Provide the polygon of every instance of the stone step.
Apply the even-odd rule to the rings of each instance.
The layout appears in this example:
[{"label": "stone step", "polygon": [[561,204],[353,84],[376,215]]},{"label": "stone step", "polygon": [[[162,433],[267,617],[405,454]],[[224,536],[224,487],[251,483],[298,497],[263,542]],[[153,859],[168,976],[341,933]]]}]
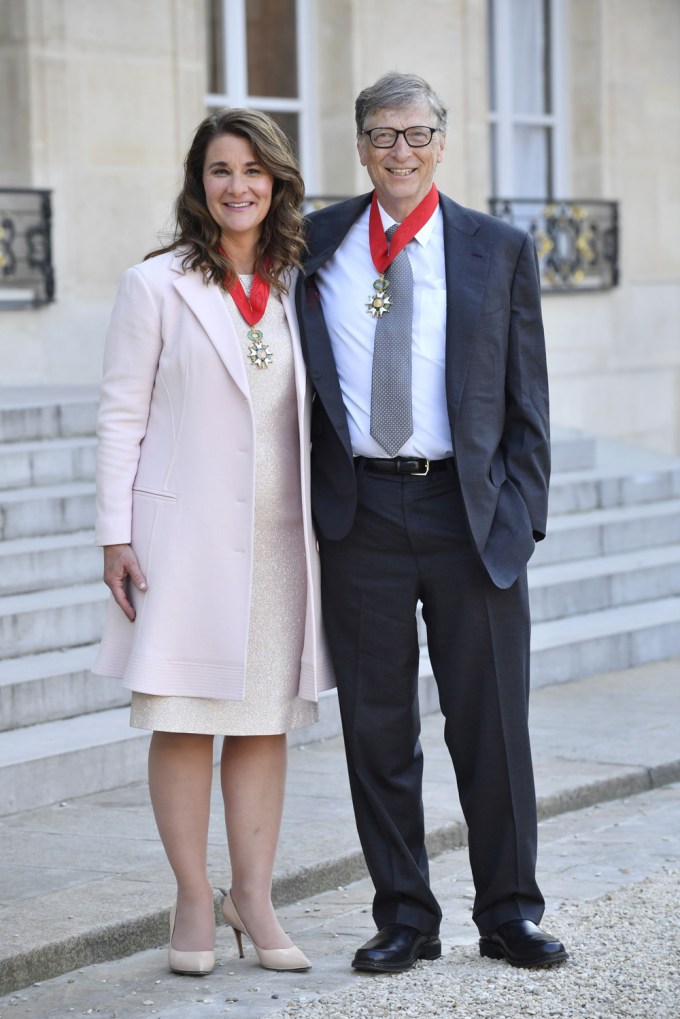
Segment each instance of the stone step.
[{"label": "stone step", "polygon": [[55,485],[19,488],[0,493],[0,540],[5,540],[85,530],[93,527],[95,512],[95,491],[93,482],[73,482]]},{"label": "stone step", "polygon": [[541,566],[529,566],[529,587],[532,618],[535,622],[591,612],[623,605],[680,595],[680,543],[670,546],[653,547],[620,554]]},{"label": "stone step", "polygon": [[46,652],[0,661],[0,732],[121,706],[129,702],[130,693],[122,688],[119,680],[93,675],[90,670],[96,654],[97,644],[92,644],[63,650]]},{"label": "stone step", "polygon": [[674,657],[680,655],[680,596],[660,599],[571,616],[563,619],[540,622],[532,626],[532,685],[539,686],[568,681],[603,672],[607,672]]},{"label": "stone step", "polygon": [[644,470],[627,471],[623,465],[619,467],[600,467],[563,473],[553,473],[550,486],[549,511],[551,516],[583,512],[680,498],[680,461],[673,461],[664,466],[652,465]]},{"label": "stone step", "polygon": [[98,791],[110,789],[145,779],[149,732],[129,728],[129,708],[121,707],[62,721],[50,722],[0,734],[0,815],[21,811]]},{"label": "stone step", "polygon": [[[63,720],[46,722],[11,731],[0,732],[0,816],[124,786],[134,782],[146,780],[149,732],[131,728],[129,724],[129,706],[123,706]],[[338,734],[340,725],[336,698],[326,698],[318,739]],[[310,740],[309,730],[302,729],[290,734],[289,746]],[[221,740],[215,738],[213,759],[217,764],[221,751]]]},{"label": "stone step", "polygon": [[95,465],[96,440],[94,436],[81,436],[73,438],[28,441],[0,444],[0,490],[55,484],[73,481],[93,481]]},{"label": "stone step", "polygon": [[[645,663],[676,657],[680,654],[680,595],[671,595],[629,604],[621,604],[594,611],[577,612],[561,618],[533,619],[531,636],[532,684],[542,686]],[[432,676],[428,657],[425,625],[419,613],[420,667],[421,680]],[[421,694],[421,712],[438,710],[438,697],[435,689],[431,698],[428,693]]]},{"label": "stone step", "polygon": [[88,435],[94,435],[98,403],[98,386],[34,386],[30,387],[0,387],[0,442],[18,442]]},{"label": "stone step", "polygon": [[100,639],[103,628],[108,591],[103,582],[99,582],[0,597],[0,660],[8,658],[18,658],[26,654],[31,654],[92,643]]},{"label": "stone step", "polygon": [[567,561],[605,556],[638,549],[680,542],[680,499],[670,499],[665,501],[597,510],[581,513],[557,515],[550,518],[547,538],[537,544],[531,563],[535,566]]},{"label": "stone step", "polygon": [[[678,657],[680,653],[680,597],[671,597],[639,604],[620,606],[602,611],[575,615],[564,619],[536,622],[532,625],[531,646],[531,685],[535,688],[581,679],[586,677]],[[419,698],[421,715],[439,710],[439,701],[426,646],[421,640]]]},{"label": "stone step", "polygon": [[593,436],[570,429],[558,426],[553,426],[551,440],[552,468],[554,472],[581,470],[591,469],[595,464],[597,452],[597,442]]},{"label": "stone step", "polygon": [[46,535],[30,538],[23,538],[0,542],[0,596],[24,593],[70,584],[93,582],[102,577],[102,550],[94,546],[94,531],[88,530],[62,534]]}]

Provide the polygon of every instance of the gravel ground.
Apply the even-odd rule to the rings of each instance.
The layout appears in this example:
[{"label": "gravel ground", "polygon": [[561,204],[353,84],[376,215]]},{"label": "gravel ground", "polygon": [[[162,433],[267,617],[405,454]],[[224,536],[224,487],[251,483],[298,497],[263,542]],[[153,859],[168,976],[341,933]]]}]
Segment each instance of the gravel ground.
[{"label": "gravel ground", "polygon": [[558,931],[571,953],[568,963],[543,969],[516,969],[504,963],[480,958],[476,946],[457,947],[434,963],[419,963],[412,971],[392,976],[357,975],[352,988],[332,995],[290,1002],[285,1009],[270,1013],[268,1019],[441,1019],[525,1019],[533,1016],[542,1019],[677,1019],[680,1014],[680,984],[678,962],[680,954],[680,870],[668,869],[638,884],[628,885],[597,900],[564,907],[544,919],[543,929]]}]

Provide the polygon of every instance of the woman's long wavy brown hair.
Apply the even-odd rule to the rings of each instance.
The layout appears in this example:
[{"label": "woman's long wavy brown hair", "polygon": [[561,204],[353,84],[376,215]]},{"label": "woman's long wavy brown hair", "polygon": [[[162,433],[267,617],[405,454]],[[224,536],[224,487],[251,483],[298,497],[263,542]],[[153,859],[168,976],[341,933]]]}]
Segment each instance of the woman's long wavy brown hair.
[{"label": "woman's long wavy brown hair", "polygon": [[288,139],[276,123],[267,115],[258,111],[234,108],[219,110],[205,118],[197,129],[184,163],[184,182],[175,204],[175,223],[174,238],[171,243],[148,253],[146,259],[175,249],[187,249],[182,261],[183,269],[200,269],[206,281],[214,281],[229,291],[236,277],[233,267],[220,249],[221,229],[208,212],[203,183],[203,174],[206,150],[213,139],[226,134],[241,136],[249,141],[257,160],[274,179],[271,206],[263,223],[256,254],[255,271],[278,292],[286,292],[286,269],[301,268],[305,247],[301,206],[304,196],[304,184]]}]

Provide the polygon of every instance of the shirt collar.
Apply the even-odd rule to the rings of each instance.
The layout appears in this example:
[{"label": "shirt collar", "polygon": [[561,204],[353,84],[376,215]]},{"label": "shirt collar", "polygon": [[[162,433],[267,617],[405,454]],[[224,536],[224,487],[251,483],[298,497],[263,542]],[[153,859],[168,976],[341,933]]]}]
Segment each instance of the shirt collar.
[{"label": "shirt collar", "polygon": [[[428,220],[415,235],[413,239],[417,241],[423,248],[427,245],[432,235],[438,214],[440,215],[440,207],[438,203],[437,206]],[[383,227],[386,232],[391,225],[397,225],[397,223],[383,208],[378,201],[378,207]]]}]

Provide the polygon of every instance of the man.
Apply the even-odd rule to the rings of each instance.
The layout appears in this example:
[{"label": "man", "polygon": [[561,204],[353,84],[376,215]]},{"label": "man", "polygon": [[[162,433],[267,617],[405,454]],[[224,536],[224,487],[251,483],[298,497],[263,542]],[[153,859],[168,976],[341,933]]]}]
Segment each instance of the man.
[{"label": "man", "polygon": [[469,836],[469,852],[476,893],[473,917],[480,931],[480,954],[524,967],[566,960],[564,945],[538,928],[544,902],[535,880],[536,809],[528,731],[529,629],[526,564],[546,525],[549,466],[548,392],[536,257],[531,237],[491,217],[462,208],[432,187],[435,171],[445,152],[446,109],[427,83],[417,76],[391,73],[360,93],[356,103],[358,152],[376,191],[309,216],[309,257],[296,294],[305,351],[316,392],[312,426],[312,499],[320,546],[325,623],[336,674],[352,795],[359,835],[375,889],[373,914],[379,933],[355,953],[357,970],[398,971],[440,955],[440,908],[429,886],[422,806],[422,755],[419,742],[417,601],[422,602],[428,647]]}]

